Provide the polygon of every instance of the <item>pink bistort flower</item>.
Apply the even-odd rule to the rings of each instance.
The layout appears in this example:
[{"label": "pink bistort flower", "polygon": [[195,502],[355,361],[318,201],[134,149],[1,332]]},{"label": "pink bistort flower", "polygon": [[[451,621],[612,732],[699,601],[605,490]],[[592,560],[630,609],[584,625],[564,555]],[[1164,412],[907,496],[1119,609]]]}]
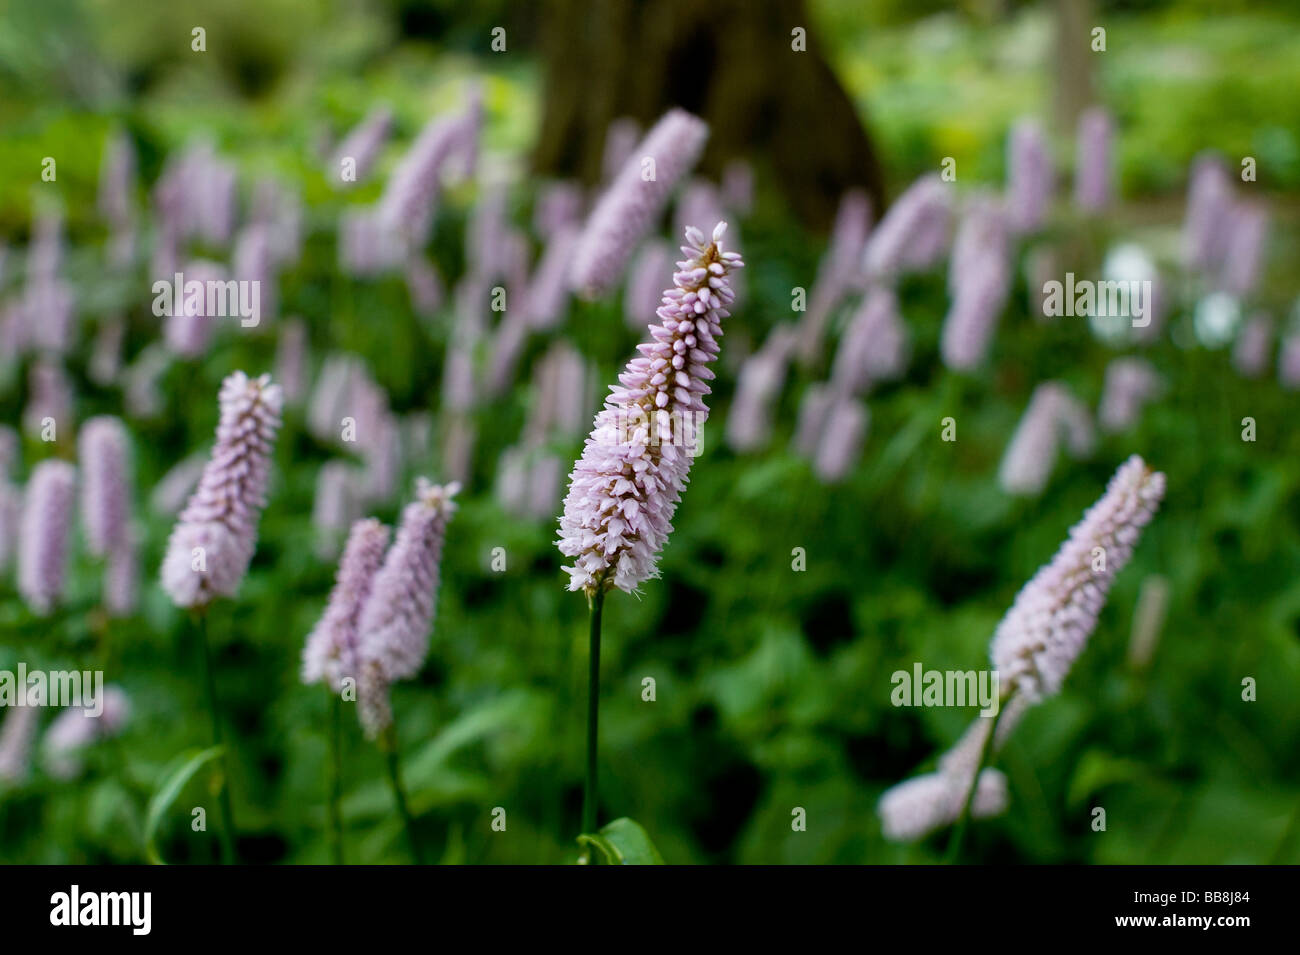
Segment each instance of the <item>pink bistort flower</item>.
[{"label": "pink bistort flower", "polygon": [[702,398],[710,392],[707,382],[715,376],[707,366],[718,355],[721,324],[734,297],[727,276],[744,265],[739,254],[723,250],[724,223],[717,224],[709,241],[700,230],[690,228],[672,288],[664,292],[658,314],[661,321],[650,327],[651,340],[637,347],[641,354],[630,361],[595,420],[593,430],[572,473],[560,525],[559,551],[571,559],[569,589],[594,593],[616,587],[628,592],[657,574],[656,559],[672,529],[671,520],[686,483],[700,427],[709,412]]},{"label": "pink bistort flower", "polygon": [[220,596],[235,596],[256,548],[257,525],[265,500],[270,474],[272,444],[281,422],[282,394],[266,374],[254,380],[240,370],[225,378],[219,393],[220,416],[214,450],[170,537],[161,572],[162,586],[177,607],[201,608]]},{"label": "pink bistort flower", "polygon": [[388,686],[397,681],[415,676],[427,657],[439,583],[441,558],[447,525],[456,508],[453,498],[461,488],[456,482],[441,487],[421,478],[417,482],[416,499],[405,506],[395,540],[374,577],[359,618],[357,656],[359,718],[369,736],[377,736],[392,723]]}]

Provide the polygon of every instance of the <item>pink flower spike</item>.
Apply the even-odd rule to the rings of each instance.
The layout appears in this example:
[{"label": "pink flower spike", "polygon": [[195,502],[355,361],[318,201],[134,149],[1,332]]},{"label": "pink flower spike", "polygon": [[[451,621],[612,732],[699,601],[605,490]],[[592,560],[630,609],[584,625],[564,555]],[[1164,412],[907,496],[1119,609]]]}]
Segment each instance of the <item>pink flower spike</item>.
[{"label": "pink flower spike", "polygon": [[163,588],[178,607],[201,608],[220,596],[235,597],[255,550],[258,520],[263,507],[270,475],[272,445],[281,422],[282,394],[266,374],[253,380],[239,370],[224,379],[218,398],[220,410],[216,444],[194,491],[171,534],[161,571]]},{"label": "pink flower spike", "polygon": [[393,682],[415,676],[427,656],[439,582],[441,557],[448,522],[456,509],[453,499],[460,489],[458,482],[439,487],[420,477],[417,482],[416,499],[405,507],[396,538],[375,577],[358,619],[358,698],[360,719],[367,734],[374,738],[392,723],[388,689]]},{"label": "pink flower spike", "polygon": [[354,523],[338,567],[336,580],[323,615],[309,636],[303,654],[302,681],[307,684],[322,682],[336,692],[342,691],[344,678],[357,678],[358,628],[361,612],[383,560],[389,540],[389,528],[376,519],[368,518]]},{"label": "pink flower spike", "polygon": [[[564,568],[570,575],[569,589],[591,594],[616,587],[630,593],[657,573],[656,560],[672,529],[671,520],[687,480],[700,428],[709,413],[703,399],[714,376],[707,366],[718,355],[721,323],[734,296],[728,280],[731,271],[744,265],[737,254],[724,251],[721,239],[726,225],[721,223],[713,231],[719,238],[707,243],[699,229],[686,229],[689,245],[658,311],[660,322],[650,326],[650,340],[642,344],[609,395],[571,475],[557,545],[563,555],[574,558],[574,565]],[[707,302],[699,293],[708,288]]]},{"label": "pink flower spike", "polygon": [[77,470],[70,463],[55,459],[47,459],[35,467],[28,481],[22,507],[18,559],[18,589],[32,610],[39,615],[47,615],[62,596],[65,583]]},{"label": "pink flower spike", "polygon": [[1073,529],[1055,557],[1026,584],[996,631],[989,654],[1000,676],[1002,696],[1015,692],[1034,702],[1059,691],[1071,667],[1097,623],[1097,619],[1116,574],[1129,562],[1142,529],[1152,518],[1165,492],[1165,474],[1151,471],[1140,457],[1133,455],[1116,471],[1102,497]]},{"label": "pink flower spike", "polygon": [[663,208],[674,186],[697,161],[708,135],[708,128],[702,120],[680,109],[673,109],[663,116],[631,153],[589,217],[577,244],[573,257],[572,286],[584,295],[593,298],[603,294],[620,279],[630,257]]},{"label": "pink flower spike", "polygon": [[129,444],[126,429],[120,419],[109,416],[91,418],[82,426],[78,442],[78,450],[82,473],[81,512],[88,550],[97,557],[104,557],[126,534],[130,514],[128,466]]}]

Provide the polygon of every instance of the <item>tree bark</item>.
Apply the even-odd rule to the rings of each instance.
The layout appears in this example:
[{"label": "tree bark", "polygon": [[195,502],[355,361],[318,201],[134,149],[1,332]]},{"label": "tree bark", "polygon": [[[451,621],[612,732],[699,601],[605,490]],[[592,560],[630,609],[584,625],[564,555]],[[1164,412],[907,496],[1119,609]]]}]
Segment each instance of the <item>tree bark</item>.
[{"label": "tree bark", "polygon": [[[803,0],[548,0],[543,6],[544,114],[533,166],[539,174],[576,178],[589,185],[599,181],[606,129],[613,120],[629,116],[646,128],[671,106],[679,106],[706,119],[712,133],[697,172],[716,179],[730,160],[749,159],[760,178],[768,178],[786,198],[792,212],[812,228],[828,227],[844,190],[864,188],[878,213],[883,201],[882,175],[876,153],[852,102],[821,53]],[[806,30],[806,50],[794,50],[794,29]]]}]

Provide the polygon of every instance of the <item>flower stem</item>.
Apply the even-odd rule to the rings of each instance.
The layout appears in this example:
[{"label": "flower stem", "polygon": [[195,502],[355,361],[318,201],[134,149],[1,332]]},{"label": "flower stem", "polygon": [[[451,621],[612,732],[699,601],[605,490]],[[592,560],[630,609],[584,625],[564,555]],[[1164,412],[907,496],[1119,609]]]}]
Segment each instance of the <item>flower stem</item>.
[{"label": "flower stem", "polygon": [[[207,703],[209,711],[214,746],[223,746],[223,741],[215,683],[214,671],[208,637],[207,614],[201,611],[197,616],[196,627],[202,656]],[[229,865],[235,861],[234,837],[235,825],[230,793],[229,776],[230,759],[224,749],[220,757],[219,804],[221,823],[219,832],[223,864]]]},{"label": "flower stem", "polygon": [[600,640],[604,595],[603,580],[598,583],[596,593],[589,599],[590,615],[589,663],[587,726],[587,757],[582,822],[582,832],[594,834],[597,830],[597,803],[598,799],[597,776]]},{"label": "flower stem", "polygon": [[945,863],[951,865],[957,862],[970,818],[971,811],[980,776],[982,772],[990,762],[994,747],[994,741],[999,721],[1009,701],[1010,697],[1002,701],[997,714],[993,717],[992,724],[981,747],[979,758],[963,801],[962,808],[945,855]]},{"label": "flower stem", "polygon": [[389,781],[399,815],[403,822],[414,862],[418,865],[424,865],[424,858],[416,836],[414,820],[410,812],[400,769],[395,724],[391,724],[381,735],[380,745],[385,754]]},{"label": "flower stem", "polygon": [[331,714],[329,776],[329,810],[331,837],[331,849],[333,864],[344,865],[344,839],[341,809],[341,793],[342,787],[341,772],[342,758],[341,699],[338,693],[330,691],[331,705]]}]

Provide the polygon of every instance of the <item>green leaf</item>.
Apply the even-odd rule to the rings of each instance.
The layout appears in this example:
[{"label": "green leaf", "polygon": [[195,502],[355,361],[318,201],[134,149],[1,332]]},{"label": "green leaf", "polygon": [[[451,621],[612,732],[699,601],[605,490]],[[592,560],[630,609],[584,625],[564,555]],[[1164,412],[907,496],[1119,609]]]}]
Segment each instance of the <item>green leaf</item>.
[{"label": "green leaf", "polygon": [[186,785],[203,766],[224,754],[225,746],[214,746],[202,751],[193,750],[183,753],[172,762],[163,782],[150,801],[147,812],[145,831],[146,854],[151,864],[160,865],[166,864],[158,852],[154,842],[157,829],[164,815],[178,797]]},{"label": "green leaf", "polygon": [[1147,775],[1147,768],[1139,761],[1121,757],[1096,749],[1090,749],[1080,758],[1068,787],[1067,804],[1076,808],[1082,806],[1098,791],[1109,786],[1132,782]]},{"label": "green leaf", "polygon": [[[601,853],[600,864],[623,865],[664,865],[664,860],[643,828],[631,818],[622,817],[606,825],[597,834],[583,834],[578,837],[578,843]],[[583,861],[590,861],[589,852]]]}]

